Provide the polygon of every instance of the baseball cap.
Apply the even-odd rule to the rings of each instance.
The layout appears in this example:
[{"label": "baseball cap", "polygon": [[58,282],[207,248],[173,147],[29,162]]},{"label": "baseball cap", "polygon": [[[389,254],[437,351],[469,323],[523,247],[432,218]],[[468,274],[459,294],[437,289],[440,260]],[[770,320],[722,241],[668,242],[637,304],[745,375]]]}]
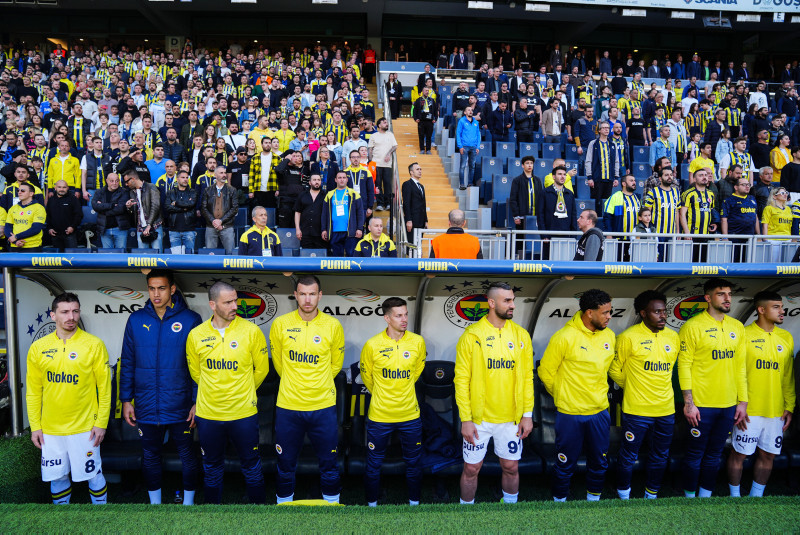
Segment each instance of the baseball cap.
[{"label": "baseball cap", "polygon": [[247,153],[247,149],[246,148],[242,146],[243,147],[239,147],[236,149],[236,153],[239,154]]}]

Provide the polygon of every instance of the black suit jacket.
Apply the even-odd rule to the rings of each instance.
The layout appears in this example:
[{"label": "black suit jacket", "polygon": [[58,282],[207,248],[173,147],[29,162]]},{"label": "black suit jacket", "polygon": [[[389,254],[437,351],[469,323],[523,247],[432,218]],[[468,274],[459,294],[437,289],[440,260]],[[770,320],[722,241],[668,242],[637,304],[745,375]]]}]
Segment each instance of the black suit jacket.
[{"label": "black suit jacket", "polygon": [[[406,222],[411,221],[414,228],[425,228],[428,221],[425,195],[420,190],[413,180],[410,178],[402,184],[401,191],[403,203],[403,211]],[[409,236],[409,240],[413,240],[413,236]]]},{"label": "black suit jacket", "polygon": [[429,79],[433,80],[433,84],[434,90],[436,87],[436,76],[432,73],[423,73],[418,76],[417,86],[421,90],[425,85],[427,80]]}]

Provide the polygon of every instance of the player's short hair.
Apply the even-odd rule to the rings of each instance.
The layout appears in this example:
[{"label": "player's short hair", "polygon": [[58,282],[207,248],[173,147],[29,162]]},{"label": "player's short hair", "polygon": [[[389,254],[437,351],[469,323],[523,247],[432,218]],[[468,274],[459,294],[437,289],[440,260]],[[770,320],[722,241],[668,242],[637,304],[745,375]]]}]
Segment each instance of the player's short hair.
[{"label": "player's short hair", "polygon": [[58,309],[58,305],[61,303],[77,303],[80,307],[80,302],[78,297],[76,294],[69,292],[64,292],[53,299],[50,309],[54,312]]},{"label": "player's short hair", "polygon": [[146,279],[148,283],[153,278],[166,278],[170,287],[175,284],[174,276],[172,270],[158,269],[153,269],[146,275]]},{"label": "player's short hair", "polygon": [[392,309],[400,307],[407,306],[407,302],[403,299],[398,297],[390,297],[385,300],[381,306],[384,316],[389,315]]},{"label": "player's short hair", "polygon": [[580,296],[579,304],[581,312],[585,312],[588,310],[594,310],[605,304],[611,303],[611,296],[606,292],[599,289],[589,289]]},{"label": "player's short hair", "polygon": [[760,291],[755,294],[753,299],[754,305],[757,308],[761,306],[765,306],[767,302],[774,301],[778,301],[782,302],[782,297],[777,292],[771,291]]},{"label": "player's short hair", "polygon": [[637,315],[648,307],[649,303],[653,301],[661,301],[666,303],[666,295],[656,290],[646,290],[635,297],[634,302],[634,310]]},{"label": "player's short hair", "polygon": [[509,291],[513,291],[511,286],[504,282],[493,282],[487,287],[486,294],[487,298],[494,299],[493,295],[497,293],[498,291],[502,290]]},{"label": "player's short hair", "polygon": [[223,281],[218,281],[209,288],[208,293],[209,301],[217,301],[221,293],[225,291],[235,291],[234,287],[228,283]]},{"label": "player's short hair", "polygon": [[310,286],[316,284],[318,288],[318,291],[321,291],[321,284],[319,279],[315,275],[307,274],[298,277],[295,282],[295,291],[297,291],[299,285]]},{"label": "player's short hair", "polygon": [[725,279],[719,278],[711,278],[705,282],[703,287],[704,295],[709,295],[714,290],[720,288],[734,288],[731,282]]}]

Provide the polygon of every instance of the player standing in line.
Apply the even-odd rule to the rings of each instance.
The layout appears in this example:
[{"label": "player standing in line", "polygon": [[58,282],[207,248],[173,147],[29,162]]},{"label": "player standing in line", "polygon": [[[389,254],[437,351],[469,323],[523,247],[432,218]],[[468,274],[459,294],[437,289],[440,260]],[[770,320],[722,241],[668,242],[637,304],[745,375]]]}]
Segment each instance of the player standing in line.
[{"label": "player standing in line", "polygon": [[360,358],[360,375],[364,384],[372,394],[367,421],[367,437],[368,445],[365,483],[368,505],[372,507],[377,506],[380,486],[380,470],[391,435],[396,430],[399,434],[405,463],[410,505],[419,505],[421,492],[422,470],[419,464],[422,452],[422,427],[415,385],[425,366],[426,350],[424,338],[407,330],[408,322],[407,302],[400,298],[392,297],[383,301],[382,308],[387,328],[367,341],[362,350]]},{"label": "player standing in line", "polygon": [[747,346],[748,417],[733,428],[732,437],[733,450],[728,459],[728,474],[731,497],[740,497],[740,484],[744,459],[757,451],[750,497],[761,497],[772,470],[774,456],[781,453],[783,434],[791,422],[796,399],[793,363],[794,351],[793,338],[787,331],[778,327],[784,321],[784,308],[781,296],[775,292],[763,291],[753,296],[758,318],[745,328],[745,339]]},{"label": "player standing in line", "polygon": [[266,341],[262,330],[250,322],[237,316],[237,291],[229,284],[219,280],[209,288],[209,305],[213,314],[209,320],[192,329],[186,344],[188,366],[192,379],[198,384],[195,420],[197,424],[205,475],[204,495],[206,503],[220,503],[222,495],[225,450],[229,441],[233,443],[239,455],[249,501],[260,505],[265,502],[265,486],[258,446],[259,440],[256,391],[268,374],[269,366]]},{"label": "player standing in line", "polygon": [[538,368],[538,374],[548,392],[553,396],[557,411],[555,419],[557,461],[553,477],[553,495],[556,502],[566,501],[569,491],[570,482],[583,446],[587,445],[587,501],[599,501],[608,465],[607,457],[610,423],[607,374],[614,356],[615,334],[607,327],[612,314],[611,297],[603,290],[591,289],[582,294],[579,301],[580,311],[551,338]]},{"label": "player standing in line", "polygon": [[317,308],[322,294],[321,285],[317,277],[308,275],[297,278],[294,294],[298,309],[275,319],[270,330],[270,344],[273,365],[281,378],[276,406],[275,429],[276,450],[278,457],[276,499],[278,504],[293,501],[297,461],[306,432],[319,459],[322,496],[328,502],[339,503],[340,477],[337,462],[338,440],[338,424],[336,410],[336,390],[334,379],[341,370],[344,358],[345,342],[343,330],[339,321]]},{"label": "player standing in line", "polygon": [[689,319],[680,330],[681,349],[678,358],[678,376],[684,400],[684,414],[690,426],[689,440],[682,467],[683,486],[686,497],[710,497],[715,485],[725,443],[733,425],[742,423],[747,418],[747,399],[746,348],[743,324],[727,315],[731,308],[732,284],[724,279],[711,278],[704,285],[704,293],[708,306],[707,310]]},{"label": "player standing in line", "polygon": [[515,304],[515,294],[507,283],[496,282],[489,285],[486,294],[489,310],[488,314],[465,330],[458,342],[455,369],[455,396],[460,414],[464,464],[460,484],[461,504],[474,504],[478,478],[490,438],[494,441],[495,453],[499,459],[502,472],[501,484],[504,504],[518,502],[519,482],[518,466],[522,451],[522,441],[532,432],[533,390],[533,357],[531,339],[527,331],[512,321]]},{"label": "player standing in line", "polygon": [[27,408],[33,443],[42,450],[41,466],[42,480],[50,483],[53,504],[69,504],[72,488],[69,478],[70,474],[74,482],[88,481],[92,504],[107,504],[107,487],[103,473],[99,447],[104,438],[110,413],[111,379],[107,349],[102,340],[80,329],[80,302],[74,293],[63,293],[52,301],[50,316],[56,324],[56,331],[32,343],[27,356]]},{"label": "player standing in line", "polygon": [[641,322],[627,329],[617,337],[615,355],[608,374],[624,391],[623,406],[623,441],[619,451],[617,467],[617,492],[620,498],[626,500],[630,497],[633,467],[646,436],[650,435],[650,446],[645,487],[645,498],[656,499],[667,465],[675,418],[675,408],[672,376],[680,342],[679,336],[675,331],[665,328],[667,314],[665,294],[648,289],[634,298],[634,309]]},{"label": "player standing in line", "polygon": [[198,472],[198,465],[193,446],[196,386],[189,373],[186,355],[186,342],[191,330],[202,323],[200,315],[189,309],[181,294],[177,292],[172,271],[153,269],[146,275],[149,300],[143,308],[130,315],[126,325],[120,362],[120,399],[122,403],[122,414],[128,424],[139,429],[143,450],[142,467],[151,504],[161,504],[162,464],[161,452],[167,430],[181,458],[183,473],[183,505],[193,505]]}]

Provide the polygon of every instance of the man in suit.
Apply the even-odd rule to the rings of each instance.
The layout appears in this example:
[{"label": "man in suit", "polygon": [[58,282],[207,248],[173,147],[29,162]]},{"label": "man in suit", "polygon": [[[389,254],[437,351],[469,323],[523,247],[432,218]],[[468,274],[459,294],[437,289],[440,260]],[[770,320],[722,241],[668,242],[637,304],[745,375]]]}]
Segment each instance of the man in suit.
[{"label": "man in suit", "polygon": [[650,67],[648,68],[646,76],[648,78],[659,78],[660,74],[660,70],[658,64],[658,60],[654,59]]},{"label": "man in suit", "polygon": [[696,54],[692,56],[692,60],[687,66],[685,72],[686,78],[693,78],[702,79],[702,66],[700,62],[700,57]]},{"label": "man in suit", "polygon": [[401,190],[403,205],[404,217],[406,221],[406,228],[409,241],[413,241],[414,228],[427,228],[427,222],[428,224],[425,190],[420,181],[422,174],[422,170],[419,164],[415,162],[408,167],[410,178],[402,184]]},{"label": "man in suit", "polygon": [[749,71],[748,71],[746,62],[742,62],[741,66],[738,72],[737,71],[737,76],[736,81],[742,80],[745,81],[749,81],[750,77]]},{"label": "man in suit", "polygon": [[564,59],[559,44],[555,44],[554,50],[551,53],[550,58],[550,62],[551,66],[554,70],[558,66],[563,66]]},{"label": "man in suit", "polygon": [[454,57],[453,68],[456,69],[468,69],[468,63],[463,46],[458,50],[458,54]]},{"label": "man in suit", "polygon": [[723,81],[728,78],[729,78],[733,81],[737,80],[736,79],[736,71],[733,60],[728,63],[728,67],[724,72],[724,74],[722,79]]},{"label": "man in suit", "polygon": [[676,70],[672,65],[671,60],[666,60],[664,65],[661,69],[661,78],[667,79],[668,78],[672,79],[675,78],[675,74]]},{"label": "man in suit", "polygon": [[423,87],[424,88],[426,84],[428,79],[433,80],[433,87],[436,88],[436,79],[435,74],[431,73],[431,64],[426,64],[424,68],[424,72],[419,75],[417,83],[417,87],[421,92]]},{"label": "man in suit", "polygon": [[565,76],[562,71],[562,66],[563,65],[559,64],[555,66],[554,72],[551,76],[553,83],[554,87],[558,88],[562,84],[562,80]]}]

